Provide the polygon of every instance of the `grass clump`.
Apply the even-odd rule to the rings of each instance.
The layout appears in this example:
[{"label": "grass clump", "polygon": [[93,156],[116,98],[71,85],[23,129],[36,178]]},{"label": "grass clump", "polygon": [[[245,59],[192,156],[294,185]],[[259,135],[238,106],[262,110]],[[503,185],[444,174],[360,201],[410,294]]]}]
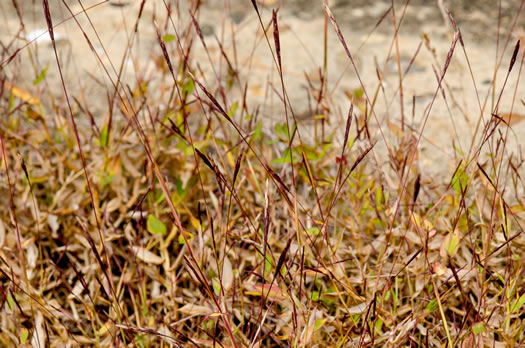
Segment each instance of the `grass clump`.
[{"label": "grass clump", "polygon": [[[512,128],[520,119],[515,98],[520,85],[506,82],[520,79],[523,59],[518,40],[512,55],[502,53],[495,60],[506,68],[496,68],[485,99],[478,93],[464,38],[449,12],[444,9],[452,28],[451,44],[441,62],[427,36],[407,65],[402,67],[398,36],[409,3],[390,5],[368,37],[391,16],[391,45],[384,67],[377,65],[377,76],[361,75],[352,42],[347,42],[335,9],[324,6],[324,43],[334,34],[354,72],[356,84],[351,92],[344,90],[346,113],[338,112],[337,87],[328,78],[330,52],[326,43],[316,82],[306,73],[305,83],[310,105],[305,115],[295,111],[287,84],[286,47],[281,41],[285,25],[277,13],[253,0],[249,22],[256,31],[255,45],[264,47],[272,63],[262,105],[253,98],[252,64],[257,67],[258,50],[249,51],[245,62],[236,48],[233,22],[224,17],[222,34],[209,39],[199,19],[205,9],[201,2],[164,2],[153,18],[146,18],[147,4],[143,0],[128,25],[123,61],[112,60],[94,25],[81,19],[106,2],[83,8],[78,16],[65,2],[44,2],[40,12],[50,39],[48,50],[54,65],[42,65],[43,54],[14,36],[10,44],[2,43],[0,97],[1,189],[4,199],[0,213],[1,345],[6,346],[122,346],[145,347],[192,346],[252,347],[441,346],[518,346],[524,342],[525,285],[523,279],[525,250],[522,152],[511,146]],[[455,170],[448,172],[445,163],[437,163],[439,175],[424,166],[426,153],[420,149],[434,104],[442,99],[451,113],[460,111],[447,78],[451,64],[461,53],[468,64],[480,112],[472,118],[473,137],[451,117],[456,134],[451,145]],[[102,76],[67,75],[72,59],[63,56],[52,14],[59,6],[81,34]],[[405,80],[423,44],[436,55],[434,92],[416,123],[415,100],[403,94]],[[142,44],[142,33],[151,40],[146,63],[132,50]],[[387,84],[387,64],[394,59],[398,85]],[[13,0],[23,35],[25,7]],[[30,79],[15,67],[33,65],[34,76]],[[265,116],[264,107],[279,115],[273,125]],[[380,109],[383,98],[400,108]],[[509,106],[502,103],[506,94],[514,95]],[[233,17],[228,6],[223,14]]]}]

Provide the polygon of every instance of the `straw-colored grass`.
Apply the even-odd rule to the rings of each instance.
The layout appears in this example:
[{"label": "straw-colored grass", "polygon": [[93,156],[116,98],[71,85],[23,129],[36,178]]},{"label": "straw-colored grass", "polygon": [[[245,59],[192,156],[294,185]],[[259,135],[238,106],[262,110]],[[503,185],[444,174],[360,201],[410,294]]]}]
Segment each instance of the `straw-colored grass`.
[{"label": "straw-colored grass", "polygon": [[[3,197],[0,212],[0,346],[192,347],[309,347],[400,346],[517,347],[525,341],[525,252],[522,154],[506,147],[511,115],[500,115],[498,99],[488,104],[470,153],[458,154],[456,170],[451,177],[431,178],[422,174],[419,167],[422,130],[398,125],[392,137],[372,136],[378,128],[375,101],[382,91],[357,85],[349,99],[346,123],[335,122],[326,85],[310,86],[319,116],[313,126],[301,122],[290,107],[282,71],[279,23],[277,14],[255,17],[267,35],[259,38],[273,56],[278,78],[271,92],[281,97],[281,122],[271,129],[243,93],[247,81],[235,72],[231,48],[225,49],[221,66],[205,79],[198,62],[209,58],[194,55],[190,45],[202,45],[199,22],[199,3],[192,2],[193,20],[181,29],[175,7],[166,27],[157,26],[156,75],[155,83],[137,78],[134,84],[121,84],[106,62],[108,110],[100,114],[89,111],[106,102],[88,94],[76,95],[71,81],[58,78],[63,89],[42,88],[50,79],[42,69],[34,82],[21,79],[11,67],[39,57],[31,48],[2,45],[0,80],[0,192]],[[465,54],[461,32],[456,27],[448,56],[439,68],[434,98],[440,96],[452,56]],[[337,34],[342,46],[347,45],[335,11],[327,6],[325,31]],[[504,61],[512,78],[521,75],[523,52],[516,48],[513,61]],[[50,30],[54,25],[45,5],[41,10]],[[55,63],[62,69],[66,63],[57,52]],[[494,95],[514,91],[501,85]],[[253,14],[260,14],[262,7],[253,1]],[[139,25],[155,25],[151,20],[142,18]],[[209,81],[210,76],[222,79],[222,84]],[[85,39],[93,43],[96,37],[87,33]],[[137,40],[131,35],[128,44],[132,47]],[[345,50],[353,63],[351,49]]]}]

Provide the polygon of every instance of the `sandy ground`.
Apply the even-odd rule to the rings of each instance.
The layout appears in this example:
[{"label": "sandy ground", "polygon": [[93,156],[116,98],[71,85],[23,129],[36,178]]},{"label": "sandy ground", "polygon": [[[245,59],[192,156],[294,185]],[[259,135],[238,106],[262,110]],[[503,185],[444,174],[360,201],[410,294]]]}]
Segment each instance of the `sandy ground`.
[{"label": "sandy ground", "polygon": [[[443,1],[461,27],[465,41],[465,48],[474,79],[471,75],[463,48],[458,44],[444,81],[446,97],[437,92],[436,74],[442,71],[454,34],[450,22],[446,21],[437,1],[413,0],[407,9],[399,32],[397,44],[403,73],[413,59],[412,65],[403,78],[403,116],[400,100],[392,12],[376,27],[377,22],[389,7],[391,1],[335,0],[330,5],[356,63],[357,70],[352,66],[330,22],[328,28],[328,89],[332,92],[329,102],[331,126],[344,125],[349,102],[347,93],[363,87],[371,99],[380,88],[374,114],[371,120],[373,136],[378,142],[375,155],[382,162],[388,162],[382,132],[388,140],[397,132],[403,119],[407,128],[417,133],[425,126],[420,146],[420,168],[425,175],[440,174],[447,179],[457,164],[457,152],[467,153],[480,116],[480,107],[489,96],[483,119],[488,120],[493,104],[489,90],[495,71],[496,54],[500,57],[521,1],[502,1],[501,16],[497,1]],[[79,27],[83,28],[113,79],[121,63],[138,14],[140,1],[114,0],[103,2],[93,0],[67,1],[72,14],[80,13],[77,24],[61,1],[55,0],[49,2],[54,24],[67,20],[56,27],[59,52],[70,94],[101,102],[94,105],[92,112],[104,118],[106,94],[111,82],[106,73],[91,51]],[[195,43],[194,53],[204,74],[203,79],[211,89],[218,85],[212,68],[225,70],[215,36],[219,37],[238,71],[241,81],[248,82],[248,98],[251,112],[259,111],[269,131],[275,122],[285,122],[283,106],[272,86],[280,92],[280,85],[273,60],[250,1],[242,0],[206,0],[197,19],[203,31],[211,61],[200,43]],[[323,65],[323,50],[325,17],[322,1],[270,0],[260,6],[263,23],[270,23],[272,9],[278,7],[284,75],[290,106],[302,121],[303,137],[311,137],[312,118],[321,111],[315,109],[305,76],[309,78],[313,86],[319,86],[319,72]],[[154,19],[163,34],[174,32],[171,23],[166,23],[166,10],[162,0],[147,1],[132,49],[132,55],[124,60],[124,81],[131,84],[139,79],[161,82],[154,62],[161,54],[156,38]],[[40,1],[18,1],[20,17],[10,1],[1,1],[0,6],[0,20],[3,24],[0,39],[5,48],[2,62],[17,48],[47,29]],[[18,57],[2,68],[9,77],[16,76],[21,86],[31,90],[31,83],[42,68],[49,66],[46,87],[58,92],[61,88],[53,50],[45,33],[20,53]],[[500,111],[525,115],[525,106],[519,99],[525,99],[524,83],[518,82],[519,59],[500,102]],[[503,55],[501,66],[497,71],[496,98],[501,90],[514,45],[525,23],[522,13]],[[186,3],[181,3],[179,11],[173,6],[175,28],[184,28],[189,20]],[[519,136],[525,129],[522,123],[516,123],[509,139],[509,151],[519,152]],[[396,1],[395,10],[398,21],[403,12],[404,1]],[[238,91],[225,101],[227,110],[239,95]],[[377,70],[386,72],[383,85],[378,84]],[[30,65],[30,52],[39,58]],[[513,105],[512,100],[515,88],[517,97]]]}]

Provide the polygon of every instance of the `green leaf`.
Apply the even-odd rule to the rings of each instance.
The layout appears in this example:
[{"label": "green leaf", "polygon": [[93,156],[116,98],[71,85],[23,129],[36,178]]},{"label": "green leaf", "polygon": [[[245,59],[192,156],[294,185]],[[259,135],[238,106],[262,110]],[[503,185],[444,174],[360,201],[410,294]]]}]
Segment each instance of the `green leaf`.
[{"label": "green leaf", "polygon": [[253,133],[252,139],[255,141],[259,140],[262,136],[262,123],[263,122],[259,121],[256,126]]},{"label": "green leaf", "polygon": [[155,197],[155,203],[158,204],[159,204],[165,200],[165,196],[162,190],[158,189],[156,192]]},{"label": "green leaf", "polygon": [[187,94],[187,95],[191,94],[194,90],[194,82],[192,78],[190,77],[186,83],[184,84],[182,89],[183,93]]},{"label": "green leaf", "polygon": [[454,147],[454,148],[457,154],[461,157],[466,157],[466,155],[459,147],[455,146]]},{"label": "green leaf", "polygon": [[231,107],[227,114],[228,114],[229,117],[232,118],[234,117],[238,108],[238,102],[236,101]]},{"label": "green leaf", "polygon": [[212,282],[212,286],[216,295],[218,296],[221,292],[221,286],[219,282],[215,279],[213,279]]},{"label": "green leaf", "polygon": [[46,77],[49,66],[48,64],[40,73],[37,77],[33,82],[33,85],[37,85]]},{"label": "green leaf", "polygon": [[101,179],[102,188],[103,188],[111,183],[114,179],[115,175],[113,174],[107,173],[103,173]]},{"label": "green leaf", "polygon": [[292,130],[292,132],[289,132],[288,125],[285,123],[278,123],[275,125],[275,129],[276,133],[282,141],[284,141],[288,142],[289,139],[291,134],[295,131],[296,125],[293,125]]},{"label": "green leaf", "polygon": [[175,190],[172,195],[172,201],[175,206],[176,206],[181,202],[183,201],[186,196],[188,191],[188,187],[192,187],[193,185],[193,177],[189,180],[185,188],[183,185],[182,181],[178,176],[175,181]]},{"label": "green leaf", "polygon": [[438,303],[437,299],[434,299],[428,303],[426,307],[426,310],[431,313],[435,312],[438,308]]},{"label": "green leaf", "polygon": [[454,190],[456,191],[459,196],[461,194],[461,190],[465,191],[468,183],[469,178],[466,172],[465,171],[465,164],[462,164],[458,169],[452,180]]},{"label": "green leaf", "polygon": [[[180,233],[178,239],[179,244],[181,245],[185,245],[186,243],[186,242],[182,233]],[[187,242],[191,242],[194,236],[190,233],[186,231],[185,233],[184,231],[187,240],[189,241]]]},{"label": "green leaf", "polygon": [[138,346],[136,347],[143,348],[145,347],[145,342],[144,344],[145,339],[143,335],[139,334],[138,333],[135,337],[134,344]]},{"label": "green leaf", "polygon": [[270,272],[272,269],[272,262],[271,258],[269,254],[267,254],[265,260],[265,273],[270,273]]},{"label": "green leaf", "polygon": [[275,126],[275,130],[278,135],[281,136],[283,134],[282,125],[281,123],[277,123]]},{"label": "green leaf", "polygon": [[164,43],[167,43],[171,41],[175,40],[175,35],[171,34],[167,34],[165,35],[164,35],[162,39]]},{"label": "green leaf", "polygon": [[348,139],[348,143],[347,144],[348,150],[351,150],[353,148],[354,142],[354,137],[350,137],[350,139]]},{"label": "green leaf", "polygon": [[518,312],[520,309],[525,303],[525,293],[521,295],[519,299],[515,301],[511,308],[511,312],[514,313]]},{"label": "green leaf", "polygon": [[28,332],[27,328],[22,328],[20,334],[20,344],[25,344],[29,336],[29,330]]},{"label": "green leaf", "polygon": [[486,329],[483,322],[477,322],[479,323],[475,323],[472,327],[472,331],[474,334],[478,334],[482,333],[486,331]]},{"label": "green leaf", "polygon": [[453,233],[449,233],[445,238],[441,247],[440,253],[442,257],[446,259],[448,258],[452,258],[456,254],[459,247],[460,237],[460,235],[459,230],[456,229]]},{"label": "green leaf", "polygon": [[314,330],[318,330],[319,329],[326,323],[327,319],[325,318],[321,318],[316,320],[314,326]]},{"label": "green leaf", "polygon": [[15,307],[14,298],[13,300],[12,294],[10,291],[7,295],[7,300],[9,307],[10,310],[13,310]]},{"label": "green leaf", "polygon": [[319,291],[314,291],[311,295],[311,299],[314,301],[319,301]]},{"label": "green leaf", "polygon": [[286,266],[284,264],[281,268],[280,272],[283,277],[285,277],[288,272],[288,270]]},{"label": "green leaf", "polygon": [[357,98],[362,98],[364,96],[364,92],[363,89],[358,88],[354,90],[354,96]]},{"label": "green leaf", "polygon": [[321,154],[318,156],[321,158],[323,158],[327,152],[333,145],[333,143],[331,142],[329,142],[324,145],[323,145]]},{"label": "green leaf", "polygon": [[107,147],[108,143],[108,126],[109,125],[105,124],[100,134],[100,144],[103,148]]},{"label": "green leaf", "polygon": [[389,301],[391,294],[391,292],[389,291],[387,292],[386,293],[383,300],[385,302]]},{"label": "green leaf", "polygon": [[175,183],[176,189],[176,193],[180,196],[184,196],[186,192],[183,187],[183,185],[182,180],[178,177],[177,176]]},{"label": "green leaf", "polygon": [[316,153],[315,149],[312,148],[308,146],[303,146],[303,150],[307,160],[312,161],[316,161],[320,159],[320,156]]},{"label": "green leaf", "polygon": [[319,228],[314,226],[315,227],[312,227],[306,230],[307,234],[310,235],[316,236],[319,235],[320,232]]},{"label": "green leaf", "polygon": [[156,217],[152,215],[149,215],[147,222],[147,228],[150,233],[155,234],[165,235],[166,233],[166,227],[163,222]]},{"label": "green leaf", "polygon": [[283,157],[275,159],[272,160],[272,164],[280,164],[291,163],[292,161],[291,151],[288,150],[290,149],[286,149]]}]

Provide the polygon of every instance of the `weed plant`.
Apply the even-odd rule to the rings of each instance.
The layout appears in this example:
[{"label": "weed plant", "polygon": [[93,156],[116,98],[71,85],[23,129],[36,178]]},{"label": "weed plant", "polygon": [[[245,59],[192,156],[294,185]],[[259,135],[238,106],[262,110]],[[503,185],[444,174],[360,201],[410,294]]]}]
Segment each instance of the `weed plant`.
[{"label": "weed plant", "polygon": [[[511,35],[522,12],[522,0],[510,28],[498,28],[504,39],[497,41],[494,75],[488,95],[479,94],[474,74],[469,70],[479,105],[478,114],[470,116],[476,126],[468,151],[456,151],[455,170],[432,178],[422,167],[421,143],[435,100],[452,100],[446,77],[453,59],[469,60],[468,45],[451,14],[444,9],[451,32],[448,56],[435,59],[435,92],[422,114],[420,128],[410,126],[407,102],[412,96],[403,95],[404,79],[412,67],[401,67],[397,35],[410,2],[394,3],[376,20],[392,30],[389,57],[395,61],[399,78],[396,86],[383,84],[385,68],[378,64],[377,76],[362,76],[351,49],[361,43],[348,42],[338,24],[339,11],[324,4],[324,35],[336,35],[359,82],[348,95],[346,116],[338,118],[328,75],[328,45],[318,47],[325,63],[319,67],[320,84],[305,80],[313,105],[309,124],[290,101],[282,55],[288,48],[281,44],[279,11],[254,0],[245,2],[253,26],[259,28],[253,40],[266,47],[276,79],[264,88],[280,102],[276,124],[266,123],[261,104],[253,102],[249,91],[251,67],[237,60],[234,26],[227,20],[230,9],[225,5],[222,35],[212,37],[214,52],[198,20],[204,3],[191,0],[188,12],[179,1],[157,1],[157,18],[143,16],[146,0],[141,1],[135,18],[128,18],[128,39],[123,60],[104,60],[106,47],[98,38],[97,27],[84,24],[93,6],[73,14],[70,1],[11,1],[21,21],[18,34],[2,44],[0,60],[0,190],[2,197],[0,213],[0,346],[67,347],[85,346],[108,347],[365,347],[377,346],[516,347],[525,344],[525,260],[523,159],[519,148],[507,145],[521,116],[515,111],[523,100],[517,93],[522,72],[525,54]],[[78,27],[105,79],[77,75],[79,85],[62,74],[72,62],[63,53],[54,33],[61,24],[53,22],[51,13],[60,7]],[[24,40],[23,11],[34,6],[46,21],[55,66],[44,66],[34,42]],[[155,38],[150,54],[153,72],[140,71],[146,62],[136,61],[133,79],[125,80],[125,67],[145,27],[154,28]],[[376,107],[384,96],[399,98],[400,109],[382,119]],[[512,95],[511,105],[501,105],[501,95]],[[102,93],[92,95],[89,83]],[[33,67],[29,75],[18,67]],[[204,72],[205,62],[214,70]],[[105,0],[95,6],[110,6]],[[504,83],[495,81],[503,73]]]}]

